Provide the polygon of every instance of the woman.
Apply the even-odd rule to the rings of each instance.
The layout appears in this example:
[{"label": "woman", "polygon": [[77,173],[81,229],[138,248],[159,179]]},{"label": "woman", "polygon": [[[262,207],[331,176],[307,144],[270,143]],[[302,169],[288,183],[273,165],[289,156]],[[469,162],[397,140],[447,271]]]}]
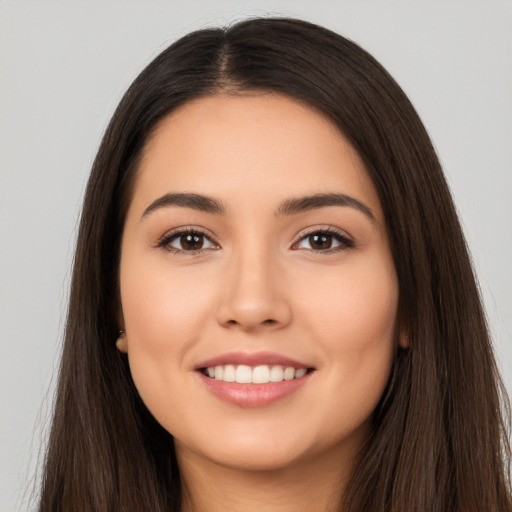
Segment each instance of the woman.
[{"label": "woman", "polygon": [[87,188],[77,246],[68,319],[55,414],[47,456],[40,510],[199,510],[512,511],[506,464],[510,454],[500,408],[501,389],[474,276],[450,194],[429,138],[408,99],[384,69],[360,47],[325,29],[294,19],[254,19],[224,29],[204,30],[185,36],[155,59],[139,76],[123,98],[104,137]]}]

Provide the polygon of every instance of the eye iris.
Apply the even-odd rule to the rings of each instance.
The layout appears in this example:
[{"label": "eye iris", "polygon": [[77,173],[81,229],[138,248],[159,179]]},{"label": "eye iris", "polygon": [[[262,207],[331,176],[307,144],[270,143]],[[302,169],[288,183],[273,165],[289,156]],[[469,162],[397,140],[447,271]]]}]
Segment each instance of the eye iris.
[{"label": "eye iris", "polygon": [[194,250],[199,250],[203,247],[204,239],[203,235],[197,234],[184,234],[180,238],[181,247],[185,250],[193,251]]},{"label": "eye iris", "polygon": [[317,234],[309,236],[309,240],[310,246],[314,249],[321,250],[325,250],[331,248],[332,244],[332,236],[325,234]]}]

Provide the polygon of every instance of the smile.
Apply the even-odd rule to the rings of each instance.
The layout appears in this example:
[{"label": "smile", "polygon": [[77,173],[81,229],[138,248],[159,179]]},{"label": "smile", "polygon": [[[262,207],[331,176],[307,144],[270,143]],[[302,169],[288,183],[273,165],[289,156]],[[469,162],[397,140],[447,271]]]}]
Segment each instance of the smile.
[{"label": "smile", "polygon": [[295,368],[291,366],[273,365],[261,365],[254,367],[242,364],[238,365],[227,364],[223,365],[211,366],[203,369],[203,373],[210,378],[220,381],[232,383],[257,384],[265,384],[271,382],[275,383],[285,381],[289,381],[300,378],[305,376],[308,370],[307,368]]},{"label": "smile", "polygon": [[196,373],[208,390],[221,400],[240,407],[247,408],[263,407],[295,393],[306,385],[317,369],[304,362],[300,362],[282,355],[269,352],[247,353],[237,352],[225,354],[203,361],[195,367]]}]

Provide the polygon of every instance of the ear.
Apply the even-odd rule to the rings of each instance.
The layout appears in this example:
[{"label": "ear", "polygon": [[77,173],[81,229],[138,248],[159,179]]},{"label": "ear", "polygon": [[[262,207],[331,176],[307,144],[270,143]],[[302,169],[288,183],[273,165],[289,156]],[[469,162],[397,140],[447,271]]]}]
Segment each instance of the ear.
[{"label": "ear", "polygon": [[119,332],[118,337],[116,341],[116,345],[119,351],[126,353],[128,352],[128,348],[127,337],[125,332],[124,321],[124,316],[119,301],[119,306],[117,307],[116,318],[117,324],[119,327]]},{"label": "ear", "polygon": [[407,329],[405,328],[400,328],[398,338],[398,345],[400,348],[407,349],[411,348],[411,342],[409,333]]},{"label": "ear", "polygon": [[114,310],[115,312],[115,319],[120,332],[124,332],[125,327],[124,316],[121,305],[119,297],[116,302]]},{"label": "ear", "polygon": [[128,346],[126,333],[123,332],[125,331],[121,331],[116,341],[116,345],[119,351],[126,353],[128,352]]}]

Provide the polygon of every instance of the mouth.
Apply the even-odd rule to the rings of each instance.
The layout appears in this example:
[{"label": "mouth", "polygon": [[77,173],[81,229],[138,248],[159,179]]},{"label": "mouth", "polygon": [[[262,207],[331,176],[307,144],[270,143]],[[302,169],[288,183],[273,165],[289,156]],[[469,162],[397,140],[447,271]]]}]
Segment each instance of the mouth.
[{"label": "mouth", "polygon": [[297,367],[282,365],[259,365],[254,367],[243,364],[236,365],[232,364],[210,366],[198,369],[204,375],[211,379],[230,383],[249,384],[257,384],[278,383],[284,381],[289,381],[302,378],[309,372],[313,371],[313,368]]},{"label": "mouth", "polygon": [[305,386],[316,369],[310,365],[276,354],[267,352],[254,354],[240,353],[225,354],[200,363],[195,369],[197,374],[206,386],[217,398],[239,407],[249,408],[262,407],[295,393]]}]

